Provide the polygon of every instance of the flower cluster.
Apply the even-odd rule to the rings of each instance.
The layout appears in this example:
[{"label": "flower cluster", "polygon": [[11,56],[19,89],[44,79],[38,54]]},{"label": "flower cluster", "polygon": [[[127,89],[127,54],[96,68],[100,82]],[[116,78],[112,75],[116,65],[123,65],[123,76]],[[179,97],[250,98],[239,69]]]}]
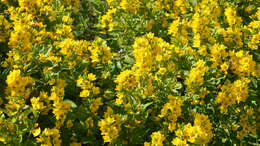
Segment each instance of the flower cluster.
[{"label": "flower cluster", "polygon": [[172,144],[177,145],[185,145],[187,141],[197,144],[204,144],[209,142],[213,136],[212,131],[211,133],[212,125],[210,121],[209,121],[207,116],[202,114],[198,114],[198,112],[195,116],[195,118],[193,126],[189,123],[186,125],[185,125],[183,130],[178,129],[176,132],[175,132],[178,137],[174,139],[173,138]]}]

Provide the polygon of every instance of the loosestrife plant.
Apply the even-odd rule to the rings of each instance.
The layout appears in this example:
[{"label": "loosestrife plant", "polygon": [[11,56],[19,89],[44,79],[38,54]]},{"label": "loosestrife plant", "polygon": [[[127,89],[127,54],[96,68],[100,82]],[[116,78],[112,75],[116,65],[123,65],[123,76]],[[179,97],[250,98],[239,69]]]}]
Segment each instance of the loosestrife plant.
[{"label": "loosestrife plant", "polygon": [[254,0],[126,0],[0,0],[0,90],[0,145],[69,145],[73,146],[84,145],[141,145],[148,146],[183,145],[258,145],[260,141],[259,137],[260,109],[259,103],[260,55],[259,50],[260,34],[260,1]]}]

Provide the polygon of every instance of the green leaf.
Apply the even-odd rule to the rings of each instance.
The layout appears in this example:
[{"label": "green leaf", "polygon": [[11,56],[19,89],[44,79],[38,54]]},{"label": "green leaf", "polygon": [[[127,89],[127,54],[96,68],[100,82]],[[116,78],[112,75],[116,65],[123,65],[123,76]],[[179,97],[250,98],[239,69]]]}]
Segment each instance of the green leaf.
[{"label": "green leaf", "polygon": [[148,102],[150,103],[143,104],[141,105],[141,109],[144,110],[149,106],[153,104],[153,102]]},{"label": "green leaf", "polygon": [[130,57],[127,55],[125,57],[125,62],[131,64],[135,63],[134,62],[134,59]]},{"label": "green leaf", "polygon": [[193,6],[197,6],[197,0],[190,0],[190,2]]},{"label": "green leaf", "polygon": [[121,63],[118,61],[116,65],[117,65],[117,68],[121,69],[122,67]]},{"label": "green leaf", "polygon": [[227,138],[222,138],[222,143],[225,143],[227,140]]},{"label": "green leaf", "polygon": [[257,79],[252,79],[252,83],[255,89],[256,88],[258,87],[257,83]]},{"label": "green leaf", "polygon": [[229,129],[224,129],[224,131],[228,134],[226,135],[230,136],[230,134],[228,130]]},{"label": "green leaf", "polygon": [[73,100],[66,99],[62,102],[67,103],[71,103],[71,107],[73,108],[77,108],[77,104],[76,106],[75,102],[71,101]]}]

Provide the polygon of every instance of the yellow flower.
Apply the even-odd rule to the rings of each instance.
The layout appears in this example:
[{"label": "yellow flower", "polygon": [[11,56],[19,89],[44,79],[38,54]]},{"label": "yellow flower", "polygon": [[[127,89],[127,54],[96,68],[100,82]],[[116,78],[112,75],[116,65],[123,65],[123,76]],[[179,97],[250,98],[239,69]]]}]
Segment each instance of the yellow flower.
[{"label": "yellow flower", "polygon": [[93,119],[90,117],[89,117],[85,120],[85,124],[87,128],[92,128],[93,126]]},{"label": "yellow flower", "polygon": [[179,146],[186,146],[187,145],[185,140],[181,140],[181,139],[177,137],[178,138],[174,138],[171,143],[174,145]]},{"label": "yellow flower", "polygon": [[165,139],[164,133],[163,135],[160,131],[157,132],[153,132],[151,136],[152,140],[151,143],[152,141],[152,145],[157,146],[163,146],[163,142]]},{"label": "yellow flower", "polygon": [[94,99],[93,103],[90,105],[90,109],[92,113],[94,113],[98,110],[99,106],[103,105],[102,100],[102,98],[100,97],[95,99]]},{"label": "yellow flower", "polygon": [[18,83],[20,79],[20,70],[14,70],[12,71],[11,71],[7,77],[6,83],[10,86],[12,86],[17,85],[17,81]]},{"label": "yellow flower", "polygon": [[77,86],[78,86],[82,85],[83,81],[83,77],[79,76],[78,80],[77,81]]},{"label": "yellow flower", "polygon": [[121,105],[123,102],[123,100],[119,98],[117,98],[115,102],[117,105]]},{"label": "yellow flower", "polygon": [[6,143],[6,139],[4,137],[0,137],[0,141],[4,143],[5,144]]},{"label": "yellow flower", "polygon": [[98,87],[94,87],[92,88],[93,94],[95,94],[96,95],[100,93],[100,88]]},{"label": "yellow flower", "polygon": [[221,65],[221,70],[219,71],[224,71],[226,75],[227,73],[227,71],[229,66],[226,62]]},{"label": "yellow flower", "polygon": [[31,102],[33,109],[38,110],[40,110],[44,108],[45,106],[44,107],[43,102],[40,102],[40,98],[33,97],[32,99],[31,97]]},{"label": "yellow flower", "polygon": [[98,126],[100,127],[101,133],[103,136],[104,143],[105,142],[111,142],[119,136],[119,132],[121,129],[121,120],[119,116],[120,115],[112,115],[98,122]]},{"label": "yellow flower", "polygon": [[92,81],[96,80],[96,76],[92,73],[88,74],[88,78],[91,82]]},{"label": "yellow flower", "polygon": [[41,130],[42,129],[38,128],[30,131],[32,132],[32,133],[34,137],[37,137],[39,134],[40,136]]},{"label": "yellow flower", "polygon": [[193,47],[198,47],[199,48],[201,43],[200,38],[200,36],[201,35],[197,34],[194,36]]},{"label": "yellow flower", "polygon": [[80,97],[88,97],[90,95],[90,91],[88,90],[84,90],[80,92]]},{"label": "yellow flower", "polygon": [[196,64],[195,62],[195,67],[191,69],[189,77],[186,78],[186,81],[185,81],[188,86],[188,87],[192,89],[192,88],[200,86],[204,83],[204,77],[203,79],[204,74],[208,71],[208,67],[206,66],[204,61],[203,60],[199,60]]},{"label": "yellow flower", "polygon": [[106,0],[109,6],[114,0]]},{"label": "yellow flower", "polygon": [[158,72],[160,73],[158,74],[163,74],[161,75],[165,74],[166,70],[167,72],[167,69],[163,67],[161,68],[160,68]]},{"label": "yellow flower", "polygon": [[208,143],[213,136],[212,131],[211,133],[212,125],[208,119],[208,117],[207,115],[199,114],[198,113],[195,115],[194,126],[185,128],[184,133],[188,132],[190,137],[189,138],[188,140],[193,143],[198,144],[204,144]]},{"label": "yellow flower", "polygon": [[168,34],[170,34],[174,37],[176,37],[178,33],[178,26],[180,25],[179,20],[177,20],[173,21],[170,25],[170,26],[168,30]]},{"label": "yellow flower", "polygon": [[136,82],[136,78],[134,73],[130,70],[126,70],[122,72],[118,75],[116,80],[115,81],[118,85],[117,89],[118,88],[123,87],[128,90],[133,87],[135,86]]}]

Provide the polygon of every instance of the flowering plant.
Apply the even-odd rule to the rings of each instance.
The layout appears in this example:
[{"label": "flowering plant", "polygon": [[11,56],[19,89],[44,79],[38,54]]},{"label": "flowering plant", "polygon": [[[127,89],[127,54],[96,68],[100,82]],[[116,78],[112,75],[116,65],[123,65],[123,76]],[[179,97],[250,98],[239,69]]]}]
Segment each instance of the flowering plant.
[{"label": "flowering plant", "polygon": [[40,0],[36,1],[26,0],[0,0],[0,74],[0,90],[0,125],[0,144],[11,145],[100,145],[104,144],[113,145],[143,145],[147,146],[174,145],[233,145],[237,144],[248,145],[256,145],[260,142],[259,135],[259,100],[260,54],[259,49],[260,33],[260,4],[258,0],[108,0]]}]

